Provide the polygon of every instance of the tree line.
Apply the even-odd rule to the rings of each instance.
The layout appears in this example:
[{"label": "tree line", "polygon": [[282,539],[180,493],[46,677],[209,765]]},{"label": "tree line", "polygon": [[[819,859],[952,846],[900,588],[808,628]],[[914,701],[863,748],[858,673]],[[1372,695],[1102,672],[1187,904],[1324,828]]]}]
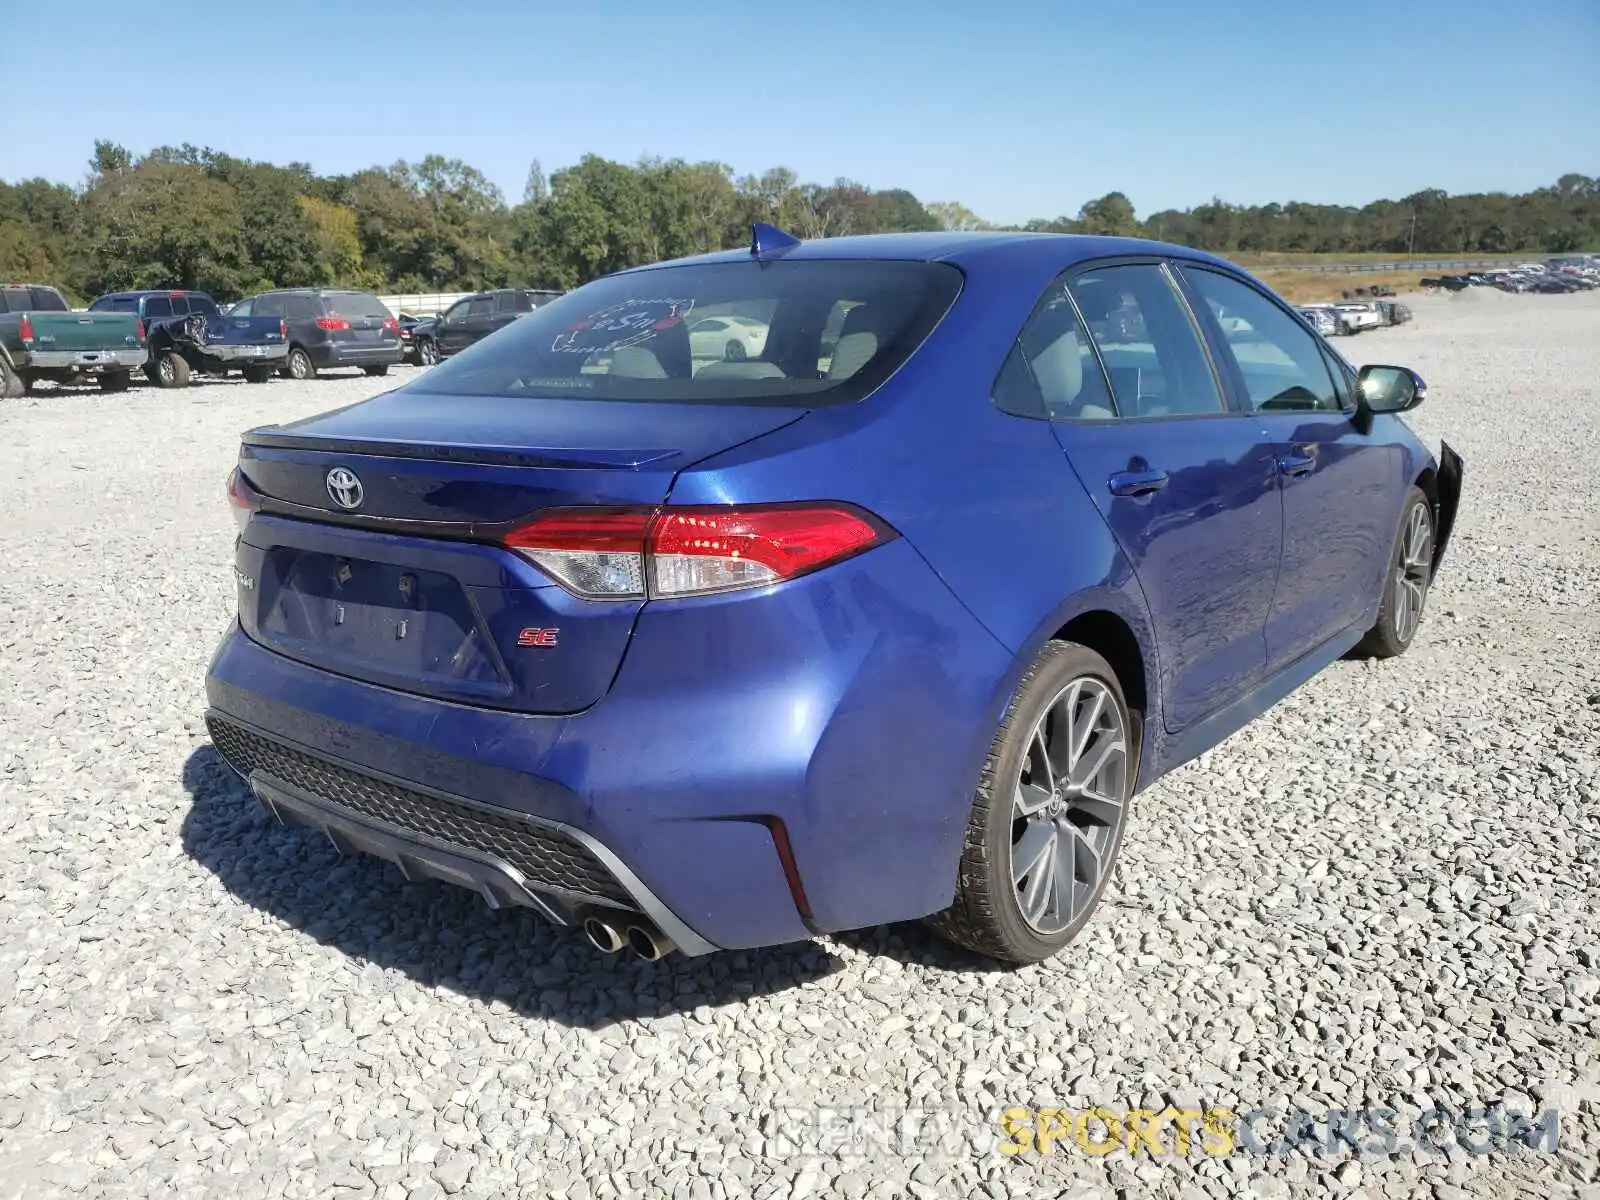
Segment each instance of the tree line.
[{"label": "tree line", "polygon": [[652,158],[629,164],[592,155],[547,177],[535,161],[519,202],[512,203],[480,172],[462,161],[435,155],[344,175],[318,175],[309,165],[254,162],[193,145],[157,148],[138,158],[117,143],[98,141],[84,182],[76,187],[39,178],[0,184],[0,280],[56,283],[83,300],[106,291],[165,286],[204,289],[225,300],[272,286],[343,285],[388,292],[459,291],[509,285],[569,288],[617,268],[744,244],[751,221],[765,220],[808,239],[859,233],[997,228],[1151,236],[1227,254],[1379,252],[1395,254],[1555,253],[1600,247],[1600,179],[1572,173],[1527,194],[1450,195],[1435,189],[1357,207],[1294,202],[1244,207],[1222,201],[1140,217],[1121,191],[1089,201],[1073,216],[1042,218],[1017,226],[992,226],[959,202],[923,202],[906,189],[877,190],[844,177],[827,184],[803,182],[785,167],[739,176],[727,164]]}]

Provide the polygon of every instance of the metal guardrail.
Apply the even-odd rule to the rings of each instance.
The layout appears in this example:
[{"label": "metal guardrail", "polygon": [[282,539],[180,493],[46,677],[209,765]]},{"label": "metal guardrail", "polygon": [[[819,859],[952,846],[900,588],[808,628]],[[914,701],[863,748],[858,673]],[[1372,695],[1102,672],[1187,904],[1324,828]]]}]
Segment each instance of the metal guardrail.
[{"label": "metal guardrail", "polygon": [[1382,273],[1420,271],[1448,271],[1502,268],[1525,262],[1544,261],[1539,255],[1526,255],[1491,258],[1419,258],[1378,262],[1259,263],[1250,268],[1257,271],[1270,270],[1295,270],[1325,273]]}]

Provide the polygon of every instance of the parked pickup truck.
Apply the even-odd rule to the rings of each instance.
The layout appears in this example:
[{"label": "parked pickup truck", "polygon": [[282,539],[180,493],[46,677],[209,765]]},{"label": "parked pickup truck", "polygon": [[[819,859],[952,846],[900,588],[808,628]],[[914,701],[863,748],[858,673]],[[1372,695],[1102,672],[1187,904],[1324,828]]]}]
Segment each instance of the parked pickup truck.
[{"label": "parked pickup truck", "polygon": [[187,387],[192,373],[224,376],[231,370],[241,370],[248,383],[266,383],[283,364],[289,348],[282,318],[224,315],[209,295],[198,291],[156,290],[115,293],[99,297],[90,306],[90,312],[133,313],[144,321],[150,355],[144,369],[148,379],[162,387]]},{"label": "parked pickup truck", "polygon": [[0,284],[0,394],[9,399],[29,393],[38,380],[67,384],[94,377],[103,391],[124,391],[128,386],[132,369],[144,366],[147,355],[144,328],[136,313],[74,313],[60,292],[52,287],[33,284]]}]

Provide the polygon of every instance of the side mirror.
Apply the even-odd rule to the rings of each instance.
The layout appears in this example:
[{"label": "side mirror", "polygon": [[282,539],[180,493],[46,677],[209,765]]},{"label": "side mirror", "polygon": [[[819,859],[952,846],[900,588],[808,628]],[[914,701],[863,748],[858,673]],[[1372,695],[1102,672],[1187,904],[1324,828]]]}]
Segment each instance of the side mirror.
[{"label": "side mirror", "polygon": [[1371,430],[1374,415],[1382,413],[1400,413],[1416,408],[1426,398],[1426,384],[1419,375],[1405,367],[1382,365],[1367,365],[1359,369],[1357,380],[1356,395],[1357,405],[1356,424],[1363,434]]}]

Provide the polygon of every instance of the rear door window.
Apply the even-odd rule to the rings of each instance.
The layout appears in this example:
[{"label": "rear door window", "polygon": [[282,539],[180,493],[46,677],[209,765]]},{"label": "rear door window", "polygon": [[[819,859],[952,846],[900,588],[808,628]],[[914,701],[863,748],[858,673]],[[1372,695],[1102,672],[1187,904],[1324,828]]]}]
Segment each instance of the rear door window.
[{"label": "rear door window", "polygon": [[495,308],[498,313],[512,313],[517,311],[517,294],[510,292],[500,292],[495,294]]},{"label": "rear door window", "polygon": [[1163,267],[1158,264],[1138,263],[1095,268],[1074,276],[1068,287],[1104,363],[1119,417],[1132,418],[1213,415],[1227,411],[1214,371],[1187,306]]},{"label": "rear door window", "polygon": [[277,317],[281,319],[287,314],[283,295],[266,295],[256,299],[253,303],[253,314],[260,317]]},{"label": "rear door window", "polygon": [[145,302],[145,316],[153,318],[169,317],[174,315],[173,299],[165,296],[153,296],[147,298]]},{"label": "rear door window", "polygon": [[290,319],[314,319],[324,315],[320,298],[312,295],[302,294],[289,294],[284,299],[286,316]]},{"label": "rear door window", "polygon": [[[428,393],[693,403],[728,403],[816,406],[859,400],[883,382],[912,354],[947,311],[961,289],[961,272],[942,263],[867,260],[755,261],[743,260],[631,271],[603,278],[552,301],[429,373],[425,389]],[[709,317],[740,327],[717,332],[723,351],[716,360],[697,359],[690,329]],[[824,354],[824,333],[833,339]]]},{"label": "rear door window", "polygon": [[493,314],[495,302],[492,296],[473,298],[467,304],[465,315],[469,317],[487,316]]},{"label": "rear door window", "polygon": [[1022,331],[994,386],[993,396],[998,408],[1013,415],[1061,420],[1108,420],[1118,415],[1089,337],[1063,283],[1057,280],[1043,296]]},{"label": "rear door window", "polygon": [[11,313],[27,312],[31,304],[31,297],[27,288],[7,288],[0,290],[0,312]]}]

